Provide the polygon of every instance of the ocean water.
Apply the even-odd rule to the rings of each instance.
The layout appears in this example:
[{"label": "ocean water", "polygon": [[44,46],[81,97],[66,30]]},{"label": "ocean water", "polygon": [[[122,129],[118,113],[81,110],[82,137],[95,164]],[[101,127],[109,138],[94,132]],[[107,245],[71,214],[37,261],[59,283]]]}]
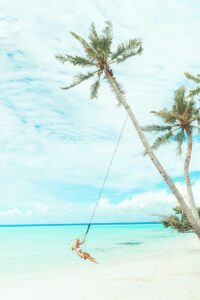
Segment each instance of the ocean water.
[{"label": "ocean water", "polygon": [[[80,263],[80,258],[75,255],[71,250],[69,245],[70,241],[76,238],[82,238],[86,229],[86,225],[75,225],[58,226],[46,226],[0,227],[0,279],[3,279],[15,276],[20,276],[24,274],[35,274],[41,272],[52,272],[77,267]],[[91,229],[88,236],[86,244],[83,249],[89,252],[102,263],[114,262],[118,262],[123,260],[130,255],[134,254],[141,255],[155,249],[165,241],[169,239],[176,239],[179,235],[173,231],[165,228],[160,224],[120,224],[110,225],[106,225],[92,225]]]}]

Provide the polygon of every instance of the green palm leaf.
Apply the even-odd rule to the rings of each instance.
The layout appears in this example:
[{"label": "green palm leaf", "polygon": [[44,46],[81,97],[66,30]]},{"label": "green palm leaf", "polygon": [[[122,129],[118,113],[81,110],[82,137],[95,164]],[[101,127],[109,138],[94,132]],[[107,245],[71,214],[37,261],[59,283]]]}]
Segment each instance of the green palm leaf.
[{"label": "green palm leaf", "polygon": [[180,155],[182,154],[182,146],[183,142],[185,139],[185,133],[184,129],[181,129],[180,132],[177,133],[173,138],[177,143],[177,154]]},{"label": "green palm leaf", "polygon": [[62,89],[69,89],[80,84],[82,82],[94,76],[97,72],[97,71],[93,72],[90,72],[86,74],[79,74],[74,76],[74,80],[73,80],[72,84],[68,85],[70,86],[62,87]]},{"label": "green palm leaf", "polygon": [[189,94],[189,98],[191,95],[191,97],[198,96],[196,95],[200,94],[200,87],[195,88],[197,89],[190,90]]},{"label": "green palm leaf", "polygon": [[83,57],[77,56],[66,55],[68,54],[64,55],[56,55],[56,58],[62,63],[68,62],[76,66],[76,65],[84,67],[95,66],[95,64],[91,61]]},{"label": "green palm leaf", "polygon": [[111,58],[111,60],[116,60],[117,63],[119,63],[123,61],[132,56],[139,54],[141,54],[143,50],[142,47],[142,43],[141,39],[130,39],[129,41],[125,43],[121,43],[118,47],[116,51],[112,53]]},{"label": "green palm leaf", "polygon": [[150,125],[148,126],[142,127],[143,130],[147,132],[155,132],[153,131],[157,132],[160,132],[168,130],[171,130],[172,128],[172,126],[164,126],[154,125]]},{"label": "green palm leaf", "polygon": [[91,99],[97,98],[98,92],[100,85],[100,75],[97,80],[91,85]]},{"label": "green palm leaf", "polygon": [[[190,80],[191,80],[197,84],[200,84],[200,77],[199,73],[197,76],[194,76],[187,72],[185,72],[185,76]],[[193,97],[198,95],[199,93],[200,95],[200,86],[197,87],[197,88],[190,90],[188,98],[189,97]]]},{"label": "green palm leaf", "polygon": [[190,80],[191,80],[196,83],[198,83],[196,84],[200,83],[200,75],[196,75],[198,76],[196,77],[187,72],[184,73],[186,77]]},{"label": "green palm leaf", "polygon": [[181,86],[183,87],[178,88],[175,92],[175,96],[174,100],[175,102],[172,108],[172,111],[175,113],[181,114],[185,112],[188,106],[188,103],[185,98],[185,87]]},{"label": "green palm leaf", "polygon": [[84,49],[87,55],[90,59],[95,60],[97,57],[97,52],[89,45],[90,44],[86,42],[85,39],[84,39],[80,36],[77,34],[73,32],[71,32],[72,36],[78,40],[80,42]]},{"label": "green palm leaf", "polygon": [[156,116],[160,117],[162,119],[167,123],[170,124],[174,124],[176,122],[177,118],[177,114],[173,112],[171,112],[165,109],[159,111],[158,112],[154,111],[150,112],[152,113]]},{"label": "green palm leaf", "polygon": [[110,48],[112,43],[113,36],[112,31],[112,23],[108,21],[107,20],[106,25],[102,32],[102,36],[100,40],[100,46],[102,50],[104,53],[104,58],[107,60],[109,56],[110,52]]},{"label": "green palm leaf", "polygon": [[89,35],[90,43],[93,49],[94,49],[98,48],[99,42],[99,37],[96,30],[94,23],[92,23],[90,27],[90,33]]},{"label": "green palm leaf", "polygon": [[151,148],[154,150],[156,150],[161,146],[168,143],[172,137],[173,135],[173,134],[170,130],[169,132],[165,134],[158,137],[154,142]]}]

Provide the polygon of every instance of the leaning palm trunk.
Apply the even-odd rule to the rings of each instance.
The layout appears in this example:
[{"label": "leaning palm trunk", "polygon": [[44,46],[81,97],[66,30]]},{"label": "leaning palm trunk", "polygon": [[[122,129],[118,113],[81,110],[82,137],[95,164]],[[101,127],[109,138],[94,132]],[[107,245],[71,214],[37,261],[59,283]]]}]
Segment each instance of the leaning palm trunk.
[{"label": "leaning palm trunk", "polygon": [[174,183],[173,182],[170,177],[161,164],[152,150],[140,126],[139,125],[137,120],[132,110],[126,101],[125,97],[124,96],[119,88],[113,75],[111,70],[107,70],[106,73],[106,77],[110,86],[114,92],[119,103],[123,105],[129,116],[143,145],[147,154],[153,163],[154,165],[165,181],[176,198],[183,211],[186,215],[190,223],[199,239],[200,239],[200,226],[198,221],[196,220],[187,204]]},{"label": "leaning palm trunk", "polygon": [[189,169],[191,157],[192,149],[192,134],[191,132],[187,132],[188,138],[188,142],[186,156],[184,166],[184,173],[187,190],[188,200],[189,203],[194,217],[200,226],[200,219],[199,217],[197,208],[195,203],[193,191],[191,185],[190,177],[189,173]]}]

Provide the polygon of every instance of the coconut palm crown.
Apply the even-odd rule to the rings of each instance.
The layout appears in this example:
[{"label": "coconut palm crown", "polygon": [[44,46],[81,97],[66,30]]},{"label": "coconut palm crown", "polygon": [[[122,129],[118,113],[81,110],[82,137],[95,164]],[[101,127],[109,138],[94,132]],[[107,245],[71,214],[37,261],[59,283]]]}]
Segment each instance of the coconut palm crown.
[{"label": "coconut palm crown", "polygon": [[147,132],[153,132],[161,134],[157,137],[152,146],[152,149],[158,149],[162,145],[166,144],[174,140],[177,144],[177,153],[180,155],[182,152],[182,145],[184,141],[189,134],[192,135],[193,131],[196,130],[200,131],[200,108],[197,108],[195,101],[191,98],[188,100],[185,95],[186,91],[184,87],[181,87],[175,91],[174,104],[170,110],[164,109],[158,112],[154,111],[152,113],[156,116],[162,119],[165,125],[152,125],[143,127],[143,130]]},{"label": "coconut palm crown", "polygon": [[185,76],[190,80],[197,84],[197,87],[191,90],[190,90],[189,94],[189,98],[191,96],[195,96],[199,94],[200,94],[200,74],[198,74],[195,76],[194,76],[187,72],[185,72]]},{"label": "coconut palm crown", "polygon": [[[80,43],[84,51],[85,56],[74,56],[66,54],[62,55],[56,55],[56,58],[62,63],[68,62],[75,66],[88,67],[90,71],[83,74],[79,74],[75,75],[74,80],[71,84],[62,89],[68,89],[73,87],[90,78],[94,77],[96,79],[91,86],[91,98],[97,98],[98,90],[100,86],[100,82],[101,78],[107,79],[107,75],[112,76],[119,90],[123,93],[123,91],[120,85],[114,77],[112,70],[110,65],[115,63],[118,64],[126,60],[131,57],[142,53],[142,44],[141,39],[129,39],[127,42],[119,44],[115,51],[111,50],[113,33],[112,35],[112,24],[108,21],[100,34],[98,34],[95,27],[93,22],[90,27],[90,32],[88,42],[83,38],[77,34],[71,31],[72,36]],[[111,83],[108,81],[109,85]],[[118,99],[119,103],[121,101]]]}]

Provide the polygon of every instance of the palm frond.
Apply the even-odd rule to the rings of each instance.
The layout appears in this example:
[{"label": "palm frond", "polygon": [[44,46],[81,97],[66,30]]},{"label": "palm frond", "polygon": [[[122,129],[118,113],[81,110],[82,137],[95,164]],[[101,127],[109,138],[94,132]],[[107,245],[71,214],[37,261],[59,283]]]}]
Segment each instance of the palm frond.
[{"label": "palm frond", "polygon": [[117,63],[119,63],[123,61],[132,56],[139,54],[141,54],[143,50],[142,47],[142,43],[141,39],[130,39],[129,41],[125,43],[121,43],[118,47],[116,51],[112,53],[111,58],[111,60],[116,60]]},{"label": "palm frond", "polygon": [[90,47],[90,46],[86,40],[79,35],[74,32],[71,32],[72,36],[76,38],[81,44],[85,49],[86,47],[86,49]]},{"label": "palm frond", "polygon": [[187,101],[185,102],[187,102],[186,109],[184,113],[185,116],[186,114],[188,121],[192,121],[193,119],[199,115],[199,114],[198,110],[196,106],[196,102],[192,99],[194,98],[191,99]]},{"label": "palm frond", "polygon": [[155,132],[153,131],[158,132],[162,132],[167,130],[171,130],[172,128],[172,126],[166,126],[152,125],[148,125],[150,126],[146,126],[142,127],[142,130],[148,132]]},{"label": "palm frond", "polygon": [[68,62],[76,66],[76,65],[84,67],[87,66],[85,67],[91,66],[95,66],[95,64],[91,61],[83,57],[77,56],[66,55],[68,54],[64,55],[56,55],[56,59],[57,59],[62,63]]},{"label": "palm frond", "polygon": [[96,81],[92,84],[90,90],[91,88],[91,99],[97,98],[98,92],[100,85],[100,76],[99,76]]},{"label": "palm frond", "polygon": [[94,49],[98,48],[99,41],[99,37],[96,30],[94,23],[92,23],[90,27],[90,32],[89,37],[92,48]]},{"label": "palm frond", "polygon": [[169,132],[165,134],[160,136],[157,138],[156,139],[151,147],[154,150],[156,150],[161,146],[168,143],[172,137],[173,135],[173,134],[170,130]]},{"label": "palm frond", "polygon": [[191,121],[193,121],[191,122],[195,121],[199,122],[200,118],[200,108],[195,108],[193,112],[192,113]]},{"label": "palm frond", "polygon": [[112,43],[113,35],[112,28],[113,30],[112,24],[109,20],[108,22],[107,20],[105,28],[103,29],[101,38],[100,39],[100,45],[101,49],[104,53],[105,55],[105,59],[107,59],[110,53],[110,48]]},{"label": "palm frond", "polygon": [[97,71],[93,72],[90,72],[86,74],[79,74],[74,76],[74,80],[73,80],[72,84],[68,85],[70,86],[62,87],[62,89],[69,89],[78,85],[82,82],[94,76],[97,72]]},{"label": "palm frond", "polygon": [[117,63],[121,63],[128,59],[129,58],[138,54],[141,54],[143,50],[143,48],[141,47],[137,50],[139,51],[132,51],[128,52],[122,56],[123,57],[117,59],[116,61]]},{"label": "palm frond", "polygon": [[177,154],[180,155],[182,154],[182,146],[183,142],[185,139],[185,134],[184,129],[181,129],[173,138],[177,143]]},{"label": "palm frond", "polygon": [[56,59],[62,63],[64,64],[67,60],[66,57],[66,55],[55,55]]},{"label": "palm frond", "polygon": [[196,83],[198,84],[199,83],[200,85],[200,75],[196,75],[198,76],[196,77],[187,72],[184,73],[186,77],[190,80],[191,80]]},{"label": "palm frond", "polygon": [[77,34],[73,32],[71,32],[72,36],[78,40],[83,47],[86,53],[89,58],[94,60],[95,58],[96,60],[97,55],[96,51],[91,47],[87,41]]},{"label": "palm frond", "polygon": [[177,119],[177,115],[174,113],[165,109],[159,111],[158,112],[154,111],[150,112],[152,113],[156,116],[161,118],[162,119],[167,123],[169,124],[173,124],[175,123]]},{"label": "palm frond", "polygon": [[189,91],[189,97],[192,96],[192,97],[196,96],[200,94],[200,87],[198,87],[194,89]]},{"label": "palm frond", "polygon": [[112,40],[113,36],[113,28],[112,23],[113,22],[109,21],[104,22],[106,23],[106,25],[103,29],[102,31],[105,38],[109,39],[107,40]]},{"label": "palm frond", "polygon": [[[185,72],[185,76],[190,80],[191,80],[197,84],[199,84],[200,85],[200,76],[198,73],[197,76],[194,76],[187,72]],[[193,97],[198,95],[199,93],[200,95],[200,86],[198,86],[199,87],[190,90],[189,93],[188,97],[192,97],[191,96]]]},{"label": "palm frond", "polygon": [[172,108],[172,111],[177,112],[175,113],[181,114],[185,112],[188,105],[188,103],[185,98],[185,88],[186,87],[182,86],[176,90],[175,93],[174,102],[175,102]]}]

